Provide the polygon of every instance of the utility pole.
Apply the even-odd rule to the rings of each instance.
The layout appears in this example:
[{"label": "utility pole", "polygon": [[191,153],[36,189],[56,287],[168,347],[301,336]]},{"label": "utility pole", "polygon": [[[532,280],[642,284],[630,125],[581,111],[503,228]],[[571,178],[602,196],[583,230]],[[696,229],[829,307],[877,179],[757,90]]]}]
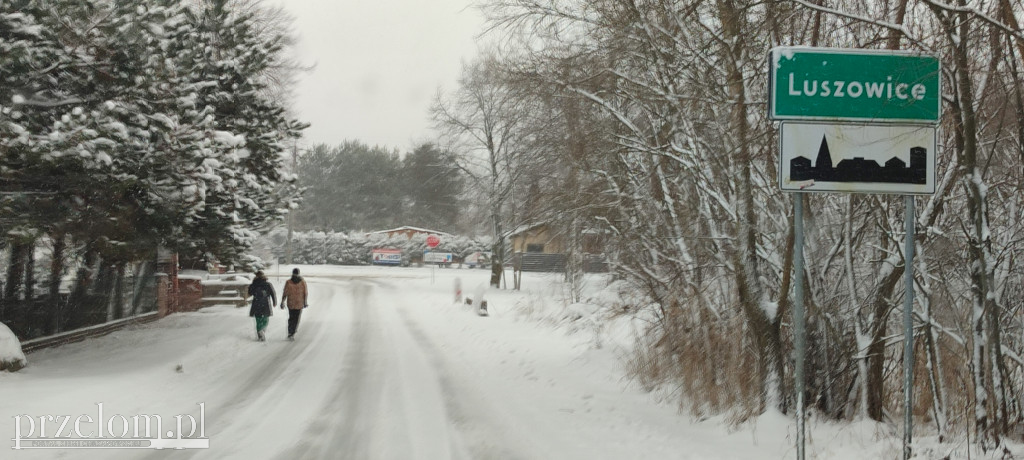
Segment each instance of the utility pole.
[{"label": "utility pole", "polygon": [[[294,220],[294,209],[289,209],[287,220],[287,230],[286,253],[286,262],[289,266],[293,264],[293,249],[292,244]],[[297,171],[297,140],[293,141],[292,162],[292,172],[294,175]]]}]

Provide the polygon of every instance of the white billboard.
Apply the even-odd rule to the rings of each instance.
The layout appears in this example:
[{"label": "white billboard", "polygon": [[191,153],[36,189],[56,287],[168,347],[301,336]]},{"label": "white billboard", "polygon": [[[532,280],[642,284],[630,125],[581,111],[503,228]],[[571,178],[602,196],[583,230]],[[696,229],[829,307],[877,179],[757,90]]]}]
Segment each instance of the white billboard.
[{"label": "white billboard", "polygon": [[425,252],[423,260],[424,263],[445,264],[451,264],[453,259],[453,253],[431,252]]}]

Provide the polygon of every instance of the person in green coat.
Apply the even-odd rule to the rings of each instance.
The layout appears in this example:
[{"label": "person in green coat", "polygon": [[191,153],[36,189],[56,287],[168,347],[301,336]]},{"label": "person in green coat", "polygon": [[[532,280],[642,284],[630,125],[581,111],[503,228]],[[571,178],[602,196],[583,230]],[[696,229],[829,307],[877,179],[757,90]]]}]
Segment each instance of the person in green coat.
[{"label": "person in green coat", "polygon": [[277,305],[275,290],[268,280],[263,271],[257,271],[254,279],[248,288],[248,294],[252,298],[252,302],[249,315],[255,318],[257,337],[257,341],[266,341],[265,331],[269,322],[269,318],[273,313],[273,307]]}]

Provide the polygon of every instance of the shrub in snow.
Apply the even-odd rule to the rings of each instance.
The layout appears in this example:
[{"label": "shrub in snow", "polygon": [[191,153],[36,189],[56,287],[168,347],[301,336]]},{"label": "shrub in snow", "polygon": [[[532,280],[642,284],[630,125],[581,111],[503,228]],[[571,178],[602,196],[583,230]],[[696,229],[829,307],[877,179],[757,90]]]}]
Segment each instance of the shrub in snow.
[{"label": "shrub in snow", "polygon": [[9,371],[14,372],[19,370],[27,365],[27,360],[21,348],[20,342],[12,331],[4,324],[0,322],[0,371]]},{"label": "shrub in snow", "polygon": [[[385,234],[368,234],[364,232],[294,232],[292,238],[292,254],[294,263],[309,264],[368,265],[371,260],[371,251],[376,248],[393,248],[403,251],[403,261],[407,262],[414,255],[422,254],[426,249],[426,234],[416,234],[412,238],[398,237],[389,237]],[[462,236],[450,236],[442,239],[442,245],[436,251],[453,253],[457,258],[478,250],[483,250],[490,246],[489,242]],[[287,255],[287,230],[277,229],[265,237],[265,243],[279,260]]]},{"label": "shrub in snow", "polygon": [[253,272],[267,268],[268,264],[260,257],[253,255],[246,254],[241,256],[236,263],[235,269],[244,272]]}]

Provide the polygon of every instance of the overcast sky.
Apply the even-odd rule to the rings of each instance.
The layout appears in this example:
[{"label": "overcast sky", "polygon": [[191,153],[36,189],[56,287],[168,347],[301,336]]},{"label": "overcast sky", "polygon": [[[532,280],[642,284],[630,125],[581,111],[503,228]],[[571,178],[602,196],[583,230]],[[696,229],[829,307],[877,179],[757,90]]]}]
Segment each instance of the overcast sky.
[{"label": "overcast sky", "polygon": [[304,144],[325,143],[335,145],[347,139],[359,140],[367,144],[391,147],[406,153],[414,144],[433,138],[428,117],[428,108],[439,86],[448,92],[456,86],[463,60],[469,60],[476,54],[478,37],[484,26],[484,20],[470,0],[291,0],[276,3],[280,4],[293,15],[300,41],[298,49],[302,63],[314,63],[317,68],[301,77],[297,90],[295,105],[299,118],[313,124],[306,130]]}]

